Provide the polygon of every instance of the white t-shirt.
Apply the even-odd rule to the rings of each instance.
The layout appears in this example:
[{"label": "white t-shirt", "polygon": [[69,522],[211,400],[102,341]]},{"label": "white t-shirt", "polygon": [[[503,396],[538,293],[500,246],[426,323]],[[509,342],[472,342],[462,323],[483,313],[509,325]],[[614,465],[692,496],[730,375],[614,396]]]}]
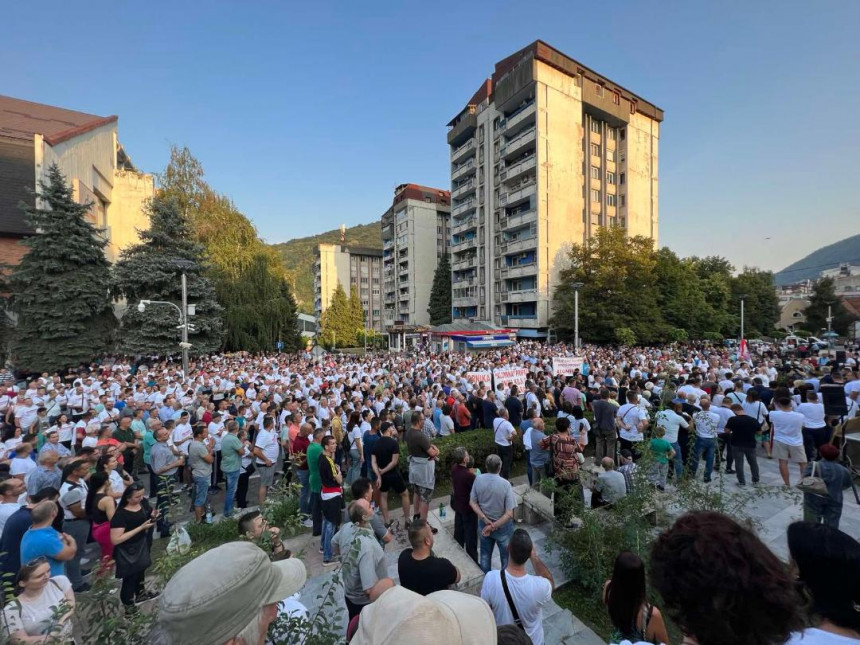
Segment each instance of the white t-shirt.
[{"label": "white t-shirt", "polygon": [[819,403],[806,402],[798,405],[797,412],[801,413],[805,418],[805,427],[810,428],[822,428],[826,426],[824,408],[823,404]]},{"label": "white t-shirt", "polygon": [[[267,459],[273,463],[277,460],[279,453],[279,445],[277,435],[275,432],[263,429],[259,429],[255,441],[255,446],[260,448]],[[264,464],[264,462],[258,459],[257,464]]]},{"label": "white t-shirt", "polygon": [[809,628],[801,632],[796,632],[791,635],[784,645],[858,645],[859,640],[827,632],[817,628]]},{"label": "white t-shirt", "polygon": [[501,418],[496,418],[493,422],[494,428],[495,444],[502,446],[510,446],[511,444],[510,438],[514,430],[513,426],[507,419]]},{"label": "white t-shirt", "polygon": [[5,503],[0,503],[0,534],[1,534],[9,517],[24,504],[17,502],[11,502]]},{"label": "white t-shirt", "polygon": [[25,480],[37,467],[36,463],[29,456],[25,457],[16,457],[11,460],[10,465],[10,475],[14,476],[23,474]]},{"label": "white t-shirt", "polygon": [[[527,634],[535,645],[544,645],[544,634],[542,620],[542,608],[551,600],[552,586],[548,580],[542,577],[528,574],[521,577],[512,576],[506,572],[508,587],[514,604]],[[506,598],[502,584],[499,570],[494,570],[487,573],[484,579],[480,596],[491,606],[497,625],[514,624],[514,619]]]},{"label": "white t-shirt", "polygon": [[[18,602],[12,602],[6,605],[4,612],[9,632],[14,633],[23,629],[28,636],[35,636],[44,635],[54,622],[54,608],[60,605],[65,597],[65,592],[71,588],[71,583],[66,576],[57,576],[50,579],[39,598],[22,601],[18,596]],[[55,637],[64,636],[71,637],[72,631],[71,621],[66,621],[61,633],[51,634]]]},{"label": "white t-shirt", "polygon": [[82,481],[76,485],[70,481],[65,481],[60,488],[60,504],[63,509],[65,520],[72,520],[77,519],[70,509],[71,506],[76,503],[80,504],[80,509],[84,511],[88,489],[86,482]]},{"label": "white t-shirt", "polygon": [[440,430],[439,432],[440,436],[449,436],[454,430],[454,423],[450,416],[443,414],[440,418]]},{"label": "white t-shirt", "polygon": [[620,419],[623,426],[618,435],[623,439],[633,442],[640,442],[644,440],[644,436],[639,430],[638,425],[641,421],[649,419],[647,412],[636,404],[630,403],[626,403],[619,408],[615,416]]},{"label": "white t-shirt", "polygon": [[803,440],[802,431],[806,418],[800,412],[776,410],[771,412],[769,416],[770,420],[773,425],[773,439],[787,445],[798,446],[803,446]]},{"label": "white t-shirt", "polygon": [[351,450],[358,450],[358,446],[363,437],[363,433],[360,425],[356,425],[348,434],[348,438]]},{"label": "white t-shirt", "polygon": [[178,445],[179,449],[187,456],[191,441],[185,441],[180,446],[178,442],[191,437],[192,437],[193,432],[190,424],[177,424],[171,433],[170,437],[171,441],[174,445]]},{"label": "white t-shirt", "polygon": [[125,491],[125,483],[123,479],[116,470],[111,470],[109,474],[109,478],[111,485],[111,489],[114,493],[121,494]]}]

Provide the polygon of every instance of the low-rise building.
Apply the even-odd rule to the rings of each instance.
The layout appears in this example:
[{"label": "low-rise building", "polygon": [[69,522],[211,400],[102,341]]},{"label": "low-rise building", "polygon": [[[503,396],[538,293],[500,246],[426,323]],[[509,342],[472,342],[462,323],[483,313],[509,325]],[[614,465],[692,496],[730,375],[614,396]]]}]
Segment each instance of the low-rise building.
[{"label": "low-rise building", "polygon": [[16,265],[28,250],[19,241],[34,232],[25,221],[20,203],[35,205],[34,193],[40,180],[44,180],[51,165],[56,163],[65,177],[77,202],[92,204],[89,213],[90,221],[107,241],[106,256],[113,263],[122,249],[138,242],[137,230],[149,227],[143,206],[154,194],[153,175],[139,172],[118,140],[118,116],[103,117],[0,95],[0,262]]},{"label": "low-rise building", "polygon": [[318,319],[329,306],[332,296],[337,287],[338,283],[342,285],[348,298],[356,289],[364,311],[366,328],[379,332],[383,332],[382,311],[383,307],[381,291],[382,285],[382,250],[367,247],[347,246],[343,244],[318,244],[314,267],[315,311]]}]

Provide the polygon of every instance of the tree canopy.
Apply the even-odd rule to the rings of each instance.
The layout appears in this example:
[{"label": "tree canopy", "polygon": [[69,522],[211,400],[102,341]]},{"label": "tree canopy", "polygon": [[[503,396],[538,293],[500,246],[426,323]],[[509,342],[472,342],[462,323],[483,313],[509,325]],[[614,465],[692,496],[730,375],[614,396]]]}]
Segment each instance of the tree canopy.
[{"label": "tree canopy", "polygon": [[853,319],[835,293],[835,281],[831,278],[822,278],[815,283],[810,299],[810,303],[804,311],[806,318],[805,326],[814,335],[820,335],[821,331],[827,328],[828,307],[829,315],[833,318],[831,327],[833,331],[843,336],[847,335],[849,327]]},{"label": "tree canopy", "polygon": [[363,316],[360,301],[358,301],[358,313],[353,299],[348,298],[342,285],[339,281],[332,294],[331,301],[329,305],[321,315],[319,341],[321,345],[332,348],[337,347],[351,347],[356,345],[359,331],[363,329]]},{"label": "tree canopy", "polygon": [[431,289],[427,311],[430,319],[430,325],[435,326],[450,323],[452,319],[452,293],[451,270],[449,257],[446,252],[439,260],[435,273]]},{"label": "tree canopy", "polygon": [[108,287],[110,281],[109,264],[103,252],[107,242],[86,218],[91,204],[78,204],[73,198],[71,189],[57,165],[53,164],[48,171],[48,182],[40,181],[38,196],[34,206],[23,206],[26,221],[37,232],[22,242],[30,249],[9,276],[10,305],[18,320],[14,329],[12,353],[16,367],[33,372],[54,371],[87,363],[111,346],[117,321],[111,308]]}]

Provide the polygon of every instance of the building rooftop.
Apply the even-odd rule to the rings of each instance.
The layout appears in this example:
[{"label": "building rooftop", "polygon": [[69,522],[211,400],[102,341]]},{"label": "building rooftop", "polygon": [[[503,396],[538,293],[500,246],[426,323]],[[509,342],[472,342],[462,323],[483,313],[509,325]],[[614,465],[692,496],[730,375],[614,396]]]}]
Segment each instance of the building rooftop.
[{"label": "building rooftop", "polygon": [[73,137],[118,120],[117,116],[104,117],[0,95],[0,137],[30,141],[36,133],[42,135],[47,143],[54,145]]},{"label": "building rooftop", "polygon": [[399,185],[395,190],[395,195],[392,204],[396,204],[404,200],[411,199],[422,201],[426,201],[429,199],[431,203],[436,203],[446,205],[450,205],[450,191],[411,183]]}]

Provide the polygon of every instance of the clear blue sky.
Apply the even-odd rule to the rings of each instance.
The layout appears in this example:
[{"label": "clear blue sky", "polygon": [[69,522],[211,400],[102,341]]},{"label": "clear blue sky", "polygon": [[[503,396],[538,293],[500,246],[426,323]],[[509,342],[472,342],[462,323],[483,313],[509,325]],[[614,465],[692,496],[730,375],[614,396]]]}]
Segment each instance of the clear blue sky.
[{"label": "clear blue sky", "polygon": [[582,2],[575,0],[544,2],[231,2],[199,1],[97,2],[83,4],[54,1],[3,3],[4,38],[0,42],[0,93],[102,115],[119,114],[121,140],[138,167],[154,173],[164,169],[170,144],[187,145],[203,164],[211,186],[233,198],[270,243],[377,219],[390,203],[393,187],[404,181],[449,187],[446,125],[500,59],[539,38],[665,109],[660,148],[660,241],[683,255],[723,254],[736,263],[779,269],[822,245],[860,232],[860,214],[856,200],[860,154],[860,56],[857,44],[860,4],[857,0],[813,2]]}]

